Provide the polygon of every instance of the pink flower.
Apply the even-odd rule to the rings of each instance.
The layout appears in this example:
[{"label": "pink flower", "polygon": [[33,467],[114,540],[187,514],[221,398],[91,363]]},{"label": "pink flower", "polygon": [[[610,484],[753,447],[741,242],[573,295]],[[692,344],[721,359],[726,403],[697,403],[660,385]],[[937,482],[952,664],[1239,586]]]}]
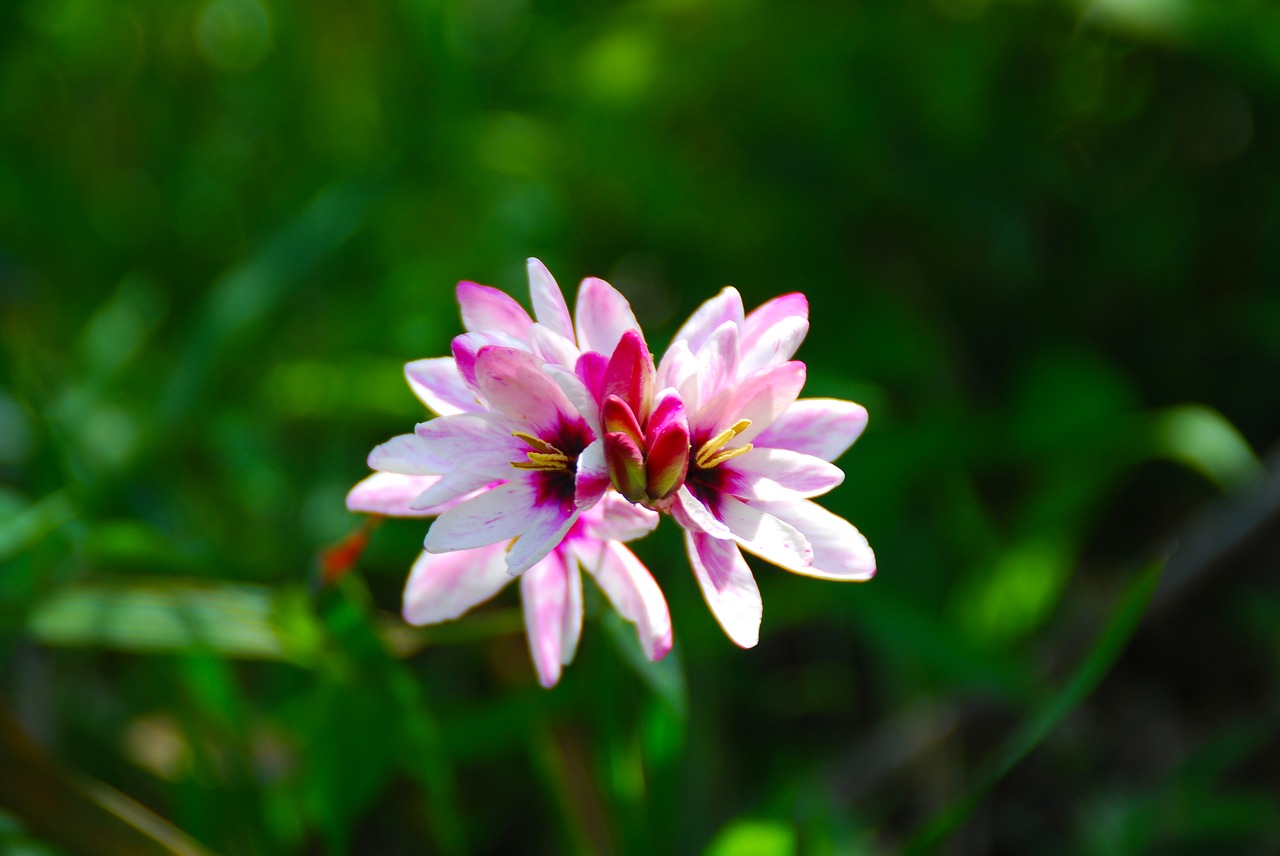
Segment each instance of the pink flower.
[{"label": "pink flower", "polygon": [[866,580],[875,574],[875,557],[865,538],[851,524],[811,501],[843,482],[843,472],[831,463],[857,439],[867,422],[866,410],[851,402],[829,399],[796,400],[805,380],[804,364],[790,359],[808,331],[807,301],[801,294],[786,295],[766,303],[745,317],[740,295],[730,287],[698,309],[678,332],[657,371],[657,384],[677,390],[687,413],[692,452],[685,483],[675,492],[670,512],[685,531],[687,549],[696,578],[714,615],[734,642],[746,648],[757,644],[762,605],[758,589],[740,548],[793,572],[834,580]]},{"label": "pink flower", "polygon": [[416,361],[406,366],[406,377],[417,396],[439,416],[375,448],[368,458],[375,473],[351,489],[347,502],[350,509],[391,516],[436,517],[405,589],[405,619],[419,625],[455,618],[492,595],[520,574],[531,651],[543,685],[552,686],[575,650],[582,618],[579,566],[592,574],[623,617],[636,623],[646,655],[657,660],[671,648],[671,629],[664,598],[646,568],[620,543],[644,535],[657,524],[657,514],[606,494],[610,481],[603,455],[598,405],[592,403],[585,416],[572,401],[591,402],[591,394],[576,373],[580,363],[605,365],[628,331],[639,331],[626,299],[603,280],[585,279],[578,294],[575,328],[560,289],[540,261],[528,261],[535,320],[505,293],[469,282],[458,284],[465,333],[454,340],[452,357]]}]

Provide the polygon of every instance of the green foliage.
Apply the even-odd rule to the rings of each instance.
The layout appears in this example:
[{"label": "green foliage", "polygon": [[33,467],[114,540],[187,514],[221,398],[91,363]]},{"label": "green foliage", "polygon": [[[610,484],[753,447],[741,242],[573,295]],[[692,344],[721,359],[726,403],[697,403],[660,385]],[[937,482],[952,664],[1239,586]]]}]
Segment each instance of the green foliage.
[{"label": "green foliage", "polygon": [[[0,851],[7,853],[702,853],[719,856],[967,851],[1131,854],[1277,851],[1277,630],[1274,445],[1280,432],[1280,191],[1278,13],[1264,4],[1210,0],[796,4],[679,0],[596,5],[444,0],[306,4],[282,0],[28,0],[0,5],[0,726]],[[812,305],[807,395],[853,398],[870,409],[870,430],[842,461],[848,480],[822,502],[864,529],[880,559],[874,582],[842,587],[756,566],[766,606],[760,646],[736,650],[708,614],[669,527],[636,546],[670,600],[677,648],[655,665],[588,583],[588,619],[578,657],[552,692],[535,684],[512,591],[456,623],[411,629],[398,617],[401,586],[426,529],[423,521],[385,522],[346,578],[325,581],[323,554],[362,526],[342,505],[372,446],[424,417],[399,374],[402,362],[445,353],[459,325],[451,288],[465,277],[523,294],[525,256],[539,255],[564,284],[599,274],[627,293],[656,348],[699,302],[732,281],[753,305],[784,291],[804,290]]]}]

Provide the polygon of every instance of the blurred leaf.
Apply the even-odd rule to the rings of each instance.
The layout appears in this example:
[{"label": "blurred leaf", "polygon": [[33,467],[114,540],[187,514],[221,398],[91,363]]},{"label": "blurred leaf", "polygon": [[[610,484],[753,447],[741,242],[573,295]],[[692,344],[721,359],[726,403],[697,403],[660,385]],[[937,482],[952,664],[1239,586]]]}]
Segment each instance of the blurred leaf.
[{"label": "blurred leaf", "polygon": [[1260,475],[1263,470],[1261,463],[1248,443],[1234,426],[1216,410],[1200,405],[1188,405],[1165,410],[1155,415],[1151,429],[1155,452],[1185,465],[1203,475],[1223,490],[1228,490]]},{"label": "blurred leaf", "polygon": [[732,822],[720,832],[704,852],[704,856],[794,856],[798,852],[796,832],[789,825],[776,821],[740,819]]},{"label": "blurred leaf", "polygon": [[225,656],[305,663],[319,637],[312,623],[296,605],[279,607],[278,600],[289,598],[265,587],[207,581],[165,579],[86,582],[66,587],[35,607],[29,619],[29,630],[35,640],[45,644],[103,647],[142,652],[207,650]]}]

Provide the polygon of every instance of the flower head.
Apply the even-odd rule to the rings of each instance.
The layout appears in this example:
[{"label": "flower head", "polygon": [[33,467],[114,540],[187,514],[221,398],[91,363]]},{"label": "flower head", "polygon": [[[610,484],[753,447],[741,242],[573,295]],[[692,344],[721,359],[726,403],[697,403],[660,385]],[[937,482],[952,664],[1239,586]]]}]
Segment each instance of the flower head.
[{"label": "flower head", "polygon": [[658,370],[658,382],[674,388],[685,403],[691,442],[691,461],[684,485],[676,492],[670,513],[685,530],[687,550],[697,579],[711,609],[732,640],[747,648],[757,643],[762,607],[758,589],[740,548],[793,572],[834,580],[865,580],[875,574],[875,559],[864,537],[848,522],[810,501],[843,482],[843,472],[830,463],[854,442],[866,424],[866,410],[851,402],[828,399],[797,400],[805,380],[805,364],[790,359],[808,331],[807,302],[799,293],[780,297],[745,315],[739,293],[729,287],[699,308],[678,333]]}]

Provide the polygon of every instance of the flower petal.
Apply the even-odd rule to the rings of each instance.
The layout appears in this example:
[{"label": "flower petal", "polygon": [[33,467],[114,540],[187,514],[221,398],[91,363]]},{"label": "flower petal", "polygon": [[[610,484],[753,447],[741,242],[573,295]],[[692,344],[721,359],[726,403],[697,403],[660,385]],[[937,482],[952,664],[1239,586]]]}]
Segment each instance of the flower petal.
[{"label": "flower petal", "polygon": [[645,496],[646,482],[644,457],[636,441],[626,434],[619,432],[611,432],[604,435],[604,455],[611,481],[615,489],[631,502],[642,501]]},{"label": "flower petal", "polygon": [[403,598],[403,617],[409,624],[424,625],[455,619],[497,594],[512,579],[505,571],[505,544],[498,543],[480,548],[443,554],[422,553],[414,564],[405,586]]},{"label": "flower petal", "polygon": [[539,520],[543,509],[535,504],[536,489],[527,481],[521,480],[503,484],[445,512],[434,521],[425,539],[425,547],[429,552],[438,553],[476,548],[513,538],[528,532]]},{"label": "flower petal", "polygon": [[711,510],[685,486],[680,486],[675,495],[675,501],[670,509],[678,525],[691,532],[702,533],[718,539],[729,540],[734,538],[728,527],[712,514]]},{"label": "flower petal", "polygon": [[742,419],[750,420],[750,426],[735,438],[736,445],[750,441],[768,426],[794,403],[805,381],[805,366],[802,362],[792,361],[781,365],[764,368],[749,375],[736,384],[723,390],[704,406],[691,421],[696,423],[695,442],[702,442],[703,434],[711,437]]},{"label": "flower petal", "polygon": [[740,294],[734,287],[728,286],[723,289],[714,297],[703,303],[678,330],[672,341],[685,341],[692,353],[697,353],[714,332],[727,321],[740,328],[744,320],[744,308]]},{"label": "flower petal", "polygon": [[790,524],[803,534],[813,549],[812,565],[786,568],[796,573],[825,579],[845,581],[864,581],[872,578],[876,572],[875,556],[865,537],[847,520],[808,500],[786,502],[766,502],[754,503],[765,513]]},{"label": "flower petal", "polygon": [[542,369],[560,388],[572,406],[586,421],[595,437],[603,436],[600,414],[600,405],[577,374],[563,367],[554,365],[546,365]]},{"label": "flower petal", "polygon": [[576,302],[577,342],[582,351],[594,351],[607,355],[612,354],[624,332],[630,329],[640,328],[625,297],[605,281],[590,276],[581,283]]},{"label": "flower petal", "polygon": [[786,449],[833,461],[846,451],[861,434],[867,423],[867,411],[862,406],[849,401],[834,399],[801,399],[796,401],[767,428],[758,434],[756,440],[757,445]]},{"label": "flower petal", "polygon": [[556,281],[542,262],[535,258],[528,258],[527,265],[531,298],[535,317],[539,323],[560,336],[572,342],[574,338],[574,332],[568,307],[562,292]]},{"label": "flower petal", "polygon": [[843,482],[844,474],[840,468],[820,458],[783,449],[757,447],[751,451],[720,465],[724,475],[719,487],[735,496],[751,500],[791,500],[816,496],[826,493]]},{"label": "flower petal", "polygon": [[545,687],[552,687],[558,682],[563,665],[572,660],[582,619],[580,576],[575,569],[569,568],[559,552],[550,555],[530,568],[521,581],[521,596],[530,651],[541,684]]},{"label": "flower petal", "polygon": [[659,660],[670,651],[673,640],[670,616],[663,593],[644,564],[628,549],[621,544],[611,541],[589,542],[575,546],[575,553],[622,618],[635,624],[642,649],[651,661]]},{"label": "flower petal", "polygon": [[409,506],[419,513],[431,509],[438,514],[468,498],[475,492],[483,488],[497,485],[490,475],[474,473],[466,470],[456,469],[446,474],[412,501]]},{"label": "flower petal", "polygon": [[686,547],[694,573],[712,613],[733,642],[744,649],[757,645],[763,608],[758,588],[751,572],[735,543],[716,539],[704,534],[688,532],[686,536]]},{"label": "flower petal", "polygon": [[589,444],[577,457],[575,480],[575,504],[582,510],[594,505],[604,497],[611,484],[602,441],[596,440]]},{"label": "flower petal", "polygon": [[426,475],[441,474],[450,470],[453,466],[449,459],[441,455],[416,434],[398,435],[373,449],[368,457],[368,465],[377,471],[413,475]]},{"label": "flower petal", "polygon": [[807,319],[793,317],[782,320],[767,330],[751,344],[743,343],[740,369],[741,373],[746,374],[767,366],[781,364],[791,359],[803,341],[809,329],[809,323]]},{"label": "flower petal", "polygon": [[397,517],[420,517],[433,516],[439,512],[433,508],[412,508],[410,503],[440,481],[440,477],[433,475],[409,475],[379,472],[367,477],[352,488],[347,495],[346,502],[348,510]]},{"label": "flower petal", "polygon": [[657,372],[656,386],[660,389],[673,389],[683,401],[688,412],[693,413],[699,409],[701,399],[697,395],[699,366],[698,360],[690,350],[687,343],[682,340],[675,340],[663,356]]},{"label": "flower petal", "polygon": [[498,480],[505,480],[512,477],[511,462],[525,459],[527,448],[522,441],[512,436],[513,426],[495,414],[460,414],[437,418],[417,425],[415,431],[433,458],[446,463],[439,471],[462,469]]},{"label": "flower petal", "polygon": [[525,340],[498,331],[470,332],[454,337],[451,343],[451,349],[459,374],[467,386],[478,395],[479,390],[476,384],[475,365],[479,351],[484,347],[493,346],[507,347],[522,350],[529,350],[529,345]]},{"label": "flower petal", "polygon": [[579,357],[579,351],[572,341],[556,333],[540,324],[533,324],[530,333],[530,341],[534,353],[547,363],[572,369]]},{"label": "flower petal", "polygon": [[813,561],[813,549],[803,534],[793,525],[761,510],[756,504],[743,502],[732,496],[722,495],[716,509],[718,516],[734,535],[736,541],[750,552],[767,561],[792,570],[808,567]]},{"label": "flower petal", "polygon": [[456,362],[451,356],[413,361],[405,365],[404,372],[412,391],[432,411],[442,416],[463,412],[477,412],[483,409],[459,373]]},{"label": "flower petal", "polygon": [[477,385],[493,410],[500,412],[526,432],[545,437],[557,432],[565,418],[576,418],[576,412],[556,383],[542,371],[538,358],[526,351],[502,347],[491,346],[480,349],[475,367]]},{"label": "flower petal", "polygon": [[702,348],[696,352],[699,365],[698,378],[699,401],[711,401],[716,394],[732,385],[739,376],[739,330],[736,325],[726,322],[714,331]]},{"label": "flower petal", "polygon": [[581,517],[584,533],[590,538],[606,541],[626,542],[644,537],[656,528],[660,520],[660,514],[627,501],[617,493],[610,493],[605,495],[597,505],[588,511],[584,511]]},{"label": "flower petal", "polygon": [[468,281],[458,283],[456,292],[461,311],[463,326],[469,332],[495,331],[505,333],[520,339],[526,339],[533,322],[523,307],[514,299],[500,290]]},{"label": "flower petal", "polygon": [[780,325],[788,325],[798,320],[807,322],[809,317],[809,305],[806,297],[802,293],[794,292],[771,299],[754,310],[745,319],[742,330],[743,334],[742,338],[744,351],[754,348],[758,341],[770,330]]},{"label": "flower petal", "polygon": [[507,554],[507,570],[510,575],[515,576],[523,573],[546,556],[560,544],[578,517],[579,510],[571,498],[568,502],[553,501],[539,502],[534,505],[533,514],[520,536],[513,544]]}]

